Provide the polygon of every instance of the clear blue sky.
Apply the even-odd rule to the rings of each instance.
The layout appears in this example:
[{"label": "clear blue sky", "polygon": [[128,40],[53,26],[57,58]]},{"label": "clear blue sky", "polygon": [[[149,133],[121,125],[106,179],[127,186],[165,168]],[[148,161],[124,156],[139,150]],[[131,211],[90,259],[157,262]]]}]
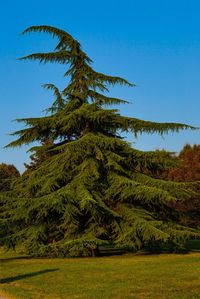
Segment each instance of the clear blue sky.
[{"label": "clear blue sky", "polygon": [[[200,127],[200,1],[196,0],[156,0],[129,0],[103,0],[99,1],[81,0],[73,1],[63,0],[51,1],[25,0],[11,1],[1,1],[0,22],[0,101],[1,105],[0,118],[0,162],[13,163],[22,171],[24,162],[28,160],[27,147],[12,149],[4,149],[2,147],[14,139],[7,134],[23,127],[10,121],[17,118],[40,116],[42,112],[51,102],[51,94],[39,87],[45,83],[55,83],[61,88],[66,84],[62,77],[64,70],[63,66],[55,65],[40,65],[36,62],[27,62],[17,61],[18,57],[37,51],[47,51],[53,48],[55,42],[47,35],[32,34],[28,36],[21,36],[20,32],[28,26],[45,24],[62,28],[70,33],[81,42],[83,48],[93,60],[95,68],[99,71],[124,77],[130,81],[136,83],[137,87],[129,89],[125,88],[116,88],[112,90],[112,95],[132,100],[132,105],[121,107],[121,113],[138,118],[162,122],[169,121],[186,123]],[[127,139],[133,142],[136,148],[147,150],[162,148],[172,151],[179,151],[185,143],[200,143],[200,132],[183,131],[178,134],[169,134],[163,138],[156,135],[142,135],[136,141],[130,134]]]}]

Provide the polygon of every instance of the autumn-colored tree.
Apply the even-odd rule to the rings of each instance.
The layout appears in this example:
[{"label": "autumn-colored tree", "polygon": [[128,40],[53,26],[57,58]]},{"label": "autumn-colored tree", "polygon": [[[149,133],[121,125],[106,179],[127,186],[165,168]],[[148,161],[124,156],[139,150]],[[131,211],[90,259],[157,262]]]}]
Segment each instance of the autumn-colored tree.
[{"label": "autumn-colored tree", "polygon": [[16,167],[13,165],[2,163],[0,165],[0,191],[8,191],[10,189],[11,183],[13,179],[20,176],[20,174]]},{"label": "autumn-colored tree", "polygon": [[181,182],[198,181],[200,181],[200,145],[196,145],[196,144],[192,146],[188,144],[186,144],[178,156],[179,164],[179,165],[170,169],[167,173],[167,178],[170,180]]},{"label": "autumn-colored tree", "polygon": [[[174,160],[178,163],[163,174],[165,178],[172,181],[183,182],[195,182],[200,181],[200,145],[196,144],[192,146],[188,144],[186,144],[181,151],[178,156],[174,156]],[[200,227],[200,200],[199,196],[196,196],[191,199],[182,202],[178,202],[175,204],[177,208],[182,216],[182,222],[186,225],[192,225],[195,227]]]}]

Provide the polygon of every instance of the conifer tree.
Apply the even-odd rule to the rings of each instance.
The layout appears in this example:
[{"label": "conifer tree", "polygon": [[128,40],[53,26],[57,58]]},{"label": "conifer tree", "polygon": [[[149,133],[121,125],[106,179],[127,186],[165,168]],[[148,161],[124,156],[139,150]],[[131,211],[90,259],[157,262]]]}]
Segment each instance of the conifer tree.
[{"label": "conifer tree", "polygon": [[182,129],[195,129],[188,125],[176,123],[159,123],[121,116],[119,110],[106,107],[118,104],[126,104],[127,101],[105,95],[110,85],[133,86],[127,80],[97,72],[92,67],[92,61],[83,51],[78,41],[65,31],[49,26],[32,26],[25,30],[24,34],[32,32],[48,33],[58,40],[54,51],[47,53],[35,53],[22,58],[22,60],[38,60],[45,63],[52,62],[66,65],[66,75],[71,80],[61,93],[53,84],[47,84],[46,88],[53,90],[56,97],[55,101],[46,116],[38,118],[25,118],[16,120],[23,123],[28,127],[14,133],[18,138],[7,146],[14,147],[37,141],[41,144],[48,139],[52,143],[35,147],[31,149],[37,157],[42,149],[45,158],[31,171],[23,175],[14,186],[13,194],[7,202],[8,207],[12,204],[12,209],[4,210],[3,216],[6,220],[15,225],[15,230],[3,239],[8,245],[12,239],[12,244],[23,243],[30,254],[41,256],[50,255],[54,256],[63,255],[95,255],[100,245],[109,244],[135,249],[151,244],[160,243],[181,244],[185,239],[199,236],[198,232],[191,228],[180,225],[178,213],[172,207],[173,202],[186,200],[195,193],[195,184],[169,182],[156,179],[146,175],[148,170],[167,167],[170,162],[162,152],[144,152],[134,149],[120,137],[120,133],[131,131],[136,137],[141,133],[165,133]]}]

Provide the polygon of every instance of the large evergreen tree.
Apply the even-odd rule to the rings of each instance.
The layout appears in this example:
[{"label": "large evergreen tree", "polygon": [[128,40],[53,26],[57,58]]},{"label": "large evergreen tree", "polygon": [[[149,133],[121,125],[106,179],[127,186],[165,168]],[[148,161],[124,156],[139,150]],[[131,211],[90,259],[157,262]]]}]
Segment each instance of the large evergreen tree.
[{"label": "large evergreen tree", "polygon": [[65,75],[71,80],[61,93],[52,83],[45,86],[53,90],[56,98],[45,117],[17,119],[28,127],[13,134],[20,137],[8,145],[13,147],[31,143],[36,141],[42,144],[31,149],[37,161],[32,169],[24,174],[15,184],[12,196],[10,194],[5,201],[9,209],[4,207],[3,217],[10,223],[15,224],[15,229],[3,239],[8,244],[23,243],[31,254],[38,255],[94,255],[98,250],[99,245],[111,243],[115,246],[122,246],[137,249],[149,244],[164,243],[178,244],[190,237],[198,236],[198,232],[190,228],[180,225],[179,215],[173,207],[172,202],[187,200],[194,193],[195,184],[169,182],[156,179],[146,175],[148,170],[165,168],[170,162],[162,152],[144,152],[134,149],[120,137],[120,133],[131,131],[136,136],[141,133],[158,133],[163,134],[169,131],[178,131],[182,129],[195,129],[185,124],[169,123],[158,123],[122,116],[117,109],[106,109],[106,106],[128,103],[124,100],[106,96],[109,85],[113,86],[117,84],[132,86],[128,81],[119,77],[109,76],[95,71],[92,67],[92,61],[82,50],[79,42],[65,31],[49,26],[32,26],[23,33],[38,32],[48,33],[57,38],[58,42],[54,51],[49,53],[37,53],[27,56],[21,59],[38,60],[45,63],[54,62],[66,65],[67,69]]}]

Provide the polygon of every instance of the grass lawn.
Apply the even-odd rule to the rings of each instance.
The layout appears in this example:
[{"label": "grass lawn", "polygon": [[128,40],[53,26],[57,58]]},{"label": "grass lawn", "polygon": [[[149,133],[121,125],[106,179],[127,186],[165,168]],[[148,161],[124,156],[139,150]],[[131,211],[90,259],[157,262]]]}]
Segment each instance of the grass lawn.
[{"label": "grass lawn", "polygon": [[60,298],[67,299],[73,299],[77,298],[84,299],[124,299],[133,298],[140,299],[144,298],[153,299],[191,299],[200,298],[200,251],[182,255],[178,254],[144,255],[128,255],[107,257],[91,258],[57,259],[36,259],[28,258],[11,253],[5,253],[1,250],[1,285],[0,298],[39,299],[56,299]]}]

